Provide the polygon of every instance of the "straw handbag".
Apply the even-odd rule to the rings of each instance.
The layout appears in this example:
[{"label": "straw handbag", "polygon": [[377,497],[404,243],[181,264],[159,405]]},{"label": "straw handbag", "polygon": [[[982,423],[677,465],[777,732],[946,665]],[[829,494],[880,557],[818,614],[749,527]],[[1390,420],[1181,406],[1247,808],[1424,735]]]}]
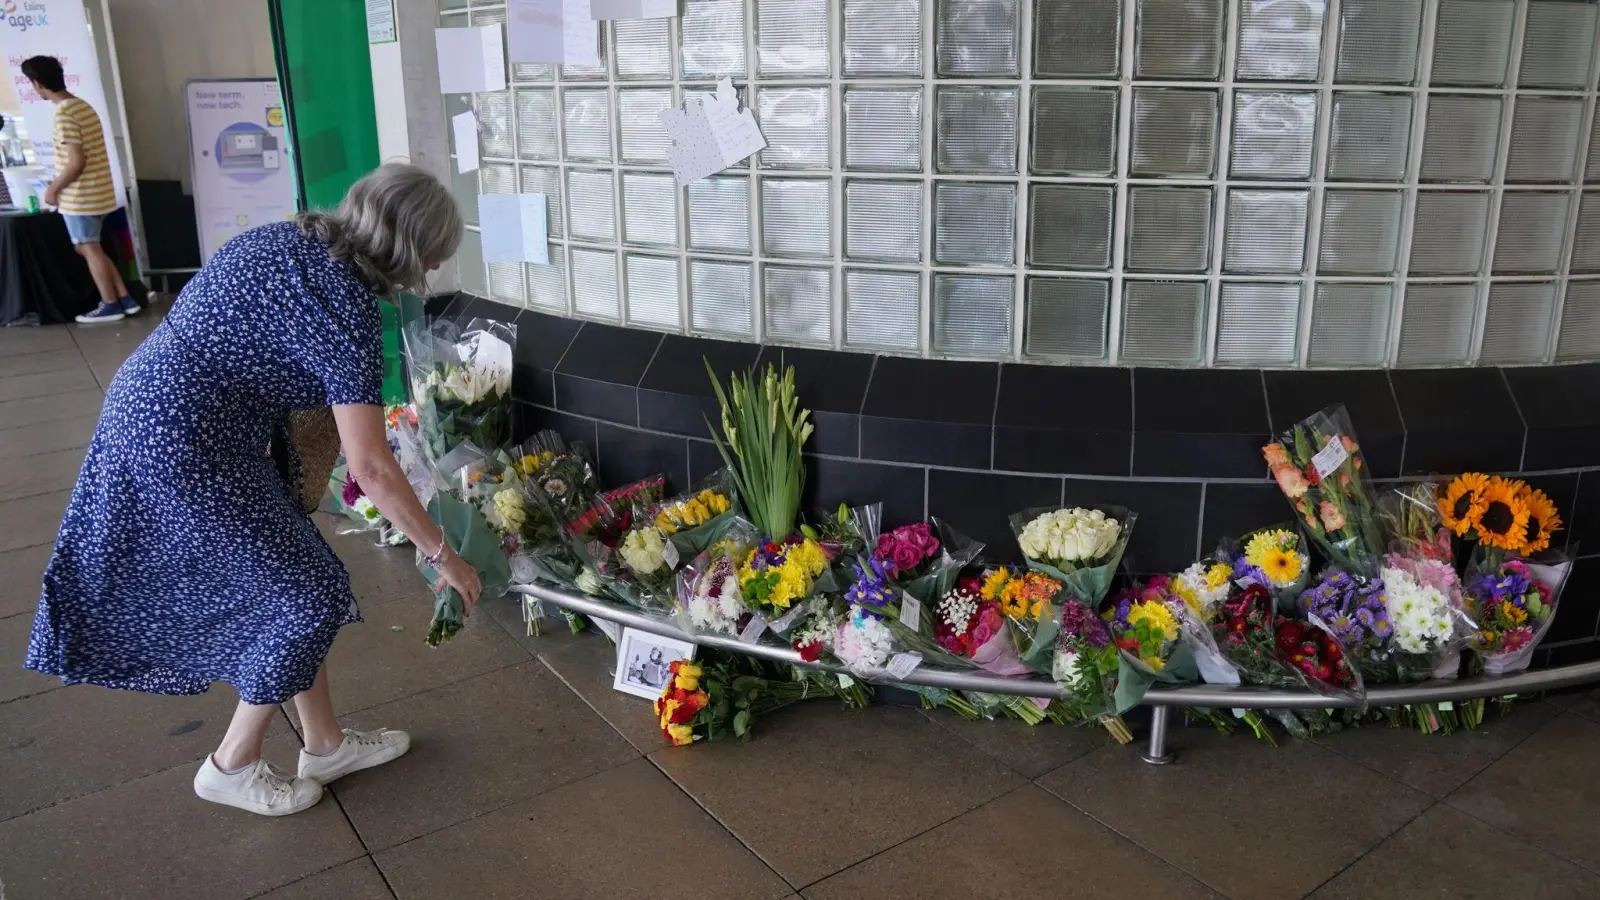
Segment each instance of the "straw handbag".
[{"label": "straw handbag", "polygon": [[288,440],[299,459],[298,483],[290,481],[303,508],[309,513],[318,509],[326,492],[341,446],[336,424],[331,408],[290,412],[287,423]]}]

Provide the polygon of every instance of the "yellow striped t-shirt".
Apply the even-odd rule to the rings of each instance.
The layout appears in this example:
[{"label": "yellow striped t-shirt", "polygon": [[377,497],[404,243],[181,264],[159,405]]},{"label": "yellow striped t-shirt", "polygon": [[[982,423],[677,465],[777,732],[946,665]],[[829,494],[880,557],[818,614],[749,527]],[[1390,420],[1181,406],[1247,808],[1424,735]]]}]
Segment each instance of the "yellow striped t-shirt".
[{"label": "yellow striped t-shirt", "polygon": [[91,105],[79,98],[73,97],[58,104],[54,117],[54,143],[56,147],[58,172],[65,163],[65,145],[76,144],[82,146],[85,162],[84,169],[77,179],[61,191],[57,207],[61,213],[73,215],[104,215],[116,210],[114,184],[100,119]]}]

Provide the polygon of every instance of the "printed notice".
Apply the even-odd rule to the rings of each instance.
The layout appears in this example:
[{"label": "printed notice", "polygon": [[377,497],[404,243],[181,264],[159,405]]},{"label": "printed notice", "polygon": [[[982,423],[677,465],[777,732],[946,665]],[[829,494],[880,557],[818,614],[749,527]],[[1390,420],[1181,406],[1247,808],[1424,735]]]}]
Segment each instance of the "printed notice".
[{"label": "printed notice", "polygon": [[501,25],[471,28],[439,28],[435,30],[441,93],[446,94],[492,92],[504,90],[506,86],[506,66]]},{"label": "printed notice", "polygon": [[462,174],[479,170],[480,164],[478,134],[478,119],[474,112],[468,111],[452,117],[452,130],[454,135],[457,158],[457,171]]},{"label": "printed notice", "polygon": [[590,0],[510,0],[508,5],[507,40],[510,61],[586,65],[600,64],[598,25],[591,13]]},{"label": "printed notice", "polygon": [[1314,455],[1312,463],[1320,479],[1324,479],[1334,472],[1348,460],[1349,455],[1344,446],[1342,436],[1335,434],[1323,448]]},{"label": "printed notice", "polygon": [[591,0],[591,12],[594,20],[665,18],[677,17],[679,13],[679,0]]},{"label": "printed notice", "polygon": [[902,592],[899,619],[903,625],[912,631],[919,631],[922,605],[918,599],[908,593]]},{"label": "printed notice", "polygon": [[902,652],[894,655],[890,660],[887,666],[887,673],[896,680],[902,680],[906,678],[919,667],[922,662],[922,658],[920,654],[912,652]]},{"label": "printed notice", "polygon": [[756,643],[767,628],[767,621],[759,615],[753,615],[739,635],[739,641],[746,643]]},{"label": "printed notice", "polygon": [[397,40],[395,20],[394,0],[366,0],[365,9],[369,44],[393,43]]},{"label": "printed notice", "polygon": [[483,247],[484,262],[524,262],[548,265],[548,200],[545,194],[529,193],[525,194],[484,194],[479,196],[479,206]]}]

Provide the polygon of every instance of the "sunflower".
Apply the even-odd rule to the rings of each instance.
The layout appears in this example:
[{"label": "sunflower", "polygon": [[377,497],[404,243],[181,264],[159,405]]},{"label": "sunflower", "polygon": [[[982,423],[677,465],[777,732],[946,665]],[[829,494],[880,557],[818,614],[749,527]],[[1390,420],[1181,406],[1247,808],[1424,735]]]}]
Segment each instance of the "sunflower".
[{"label": "sunflower", "polygon": [[1281,587],[1295,583],[1301,575],[1302,561],[1298,553],[1289,550],[1275,549],[1264,553],[1260,566],[1264,574],[1273,584]]},{"label": "sunflower", "polygon": [[1529,507],[1522,495],[1522,483],[1496,476],[1490,479],[1483,493],[1483,510],[1476,524],[1479,539],[1486,545],[1510,551],[1517,551],[1523,548],[1529,521]]},{"label": "sunflower", "polygon": [[1529,554],[1537,553],[1549,548],[1553,534],[1564,525],[1552,500],[1542,491],[1523,484],[1522,498],[1528,509],[1529,514],[1523,548],[1523,552]]},{"label": "sunflower", "polygon": [[1001,567],[992,571],[986,576],[980,591],[981,596],[986,600],[999,601],[1001,591],[1010,579],[1011,573],[1007,568]]},{"label": "sunflower", "polygon": [[1029,612],[1029,601],[1024,592],[1024,583],[1019,579],[1008,581],[999,591],[999,602],[1003,613],[1010,618],[1017,619],[1023,618]]},{"label": "sunflower", "polygon": [[1484,493],[1489,483],[1489,477],[1479,473],[1466,473],[1451,481],[1440,498],[1439,509],[1442,523],[1458,536],[1465,536],[1476,527],[1485,507]]}]

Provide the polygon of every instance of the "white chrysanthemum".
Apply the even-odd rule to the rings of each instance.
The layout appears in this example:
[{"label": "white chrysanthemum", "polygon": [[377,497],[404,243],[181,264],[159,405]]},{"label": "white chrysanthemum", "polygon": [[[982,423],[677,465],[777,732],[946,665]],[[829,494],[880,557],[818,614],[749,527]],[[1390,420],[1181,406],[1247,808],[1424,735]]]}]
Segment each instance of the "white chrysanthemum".
[{"label": "white chrysanthemum", "polygon": [[1116,547],[1121,535],[1121,523],[1099,510],[1075,508],[1054,511],[1040,515],[1025,525],[1018,542],[1028,558],[1055,564],[1087,564],[1104,558]]},{"label": "white chrysanthemum", "polygon": [[1220,578],[1221,584],[1212,588],[1209,583],[1212,565],[1202,561],[1194,563],[1178,575],[1178,579],[1183,589],[1178,592],[1187,599],[1191,594],[1198,605],[1198,611],[1209,618],[1229,596],[1233,584],[1229,578]]},{"label": "white chrysanthemum", "polygon": [[1381,572],[1394,642],[1404,652],[1418,654],[1436,652],[1450,640],[1453,631],[1451,610],[1448,597],[1436,588],[1423,584],[1406,571],[1395,568],[1385,568]]},{"label": "white chrysanthemum", "polygon": [[375,524],[381,522],[383,518],[377,507],[369,497],[363,495],[355,501],[351,509],[364,521]]}]

